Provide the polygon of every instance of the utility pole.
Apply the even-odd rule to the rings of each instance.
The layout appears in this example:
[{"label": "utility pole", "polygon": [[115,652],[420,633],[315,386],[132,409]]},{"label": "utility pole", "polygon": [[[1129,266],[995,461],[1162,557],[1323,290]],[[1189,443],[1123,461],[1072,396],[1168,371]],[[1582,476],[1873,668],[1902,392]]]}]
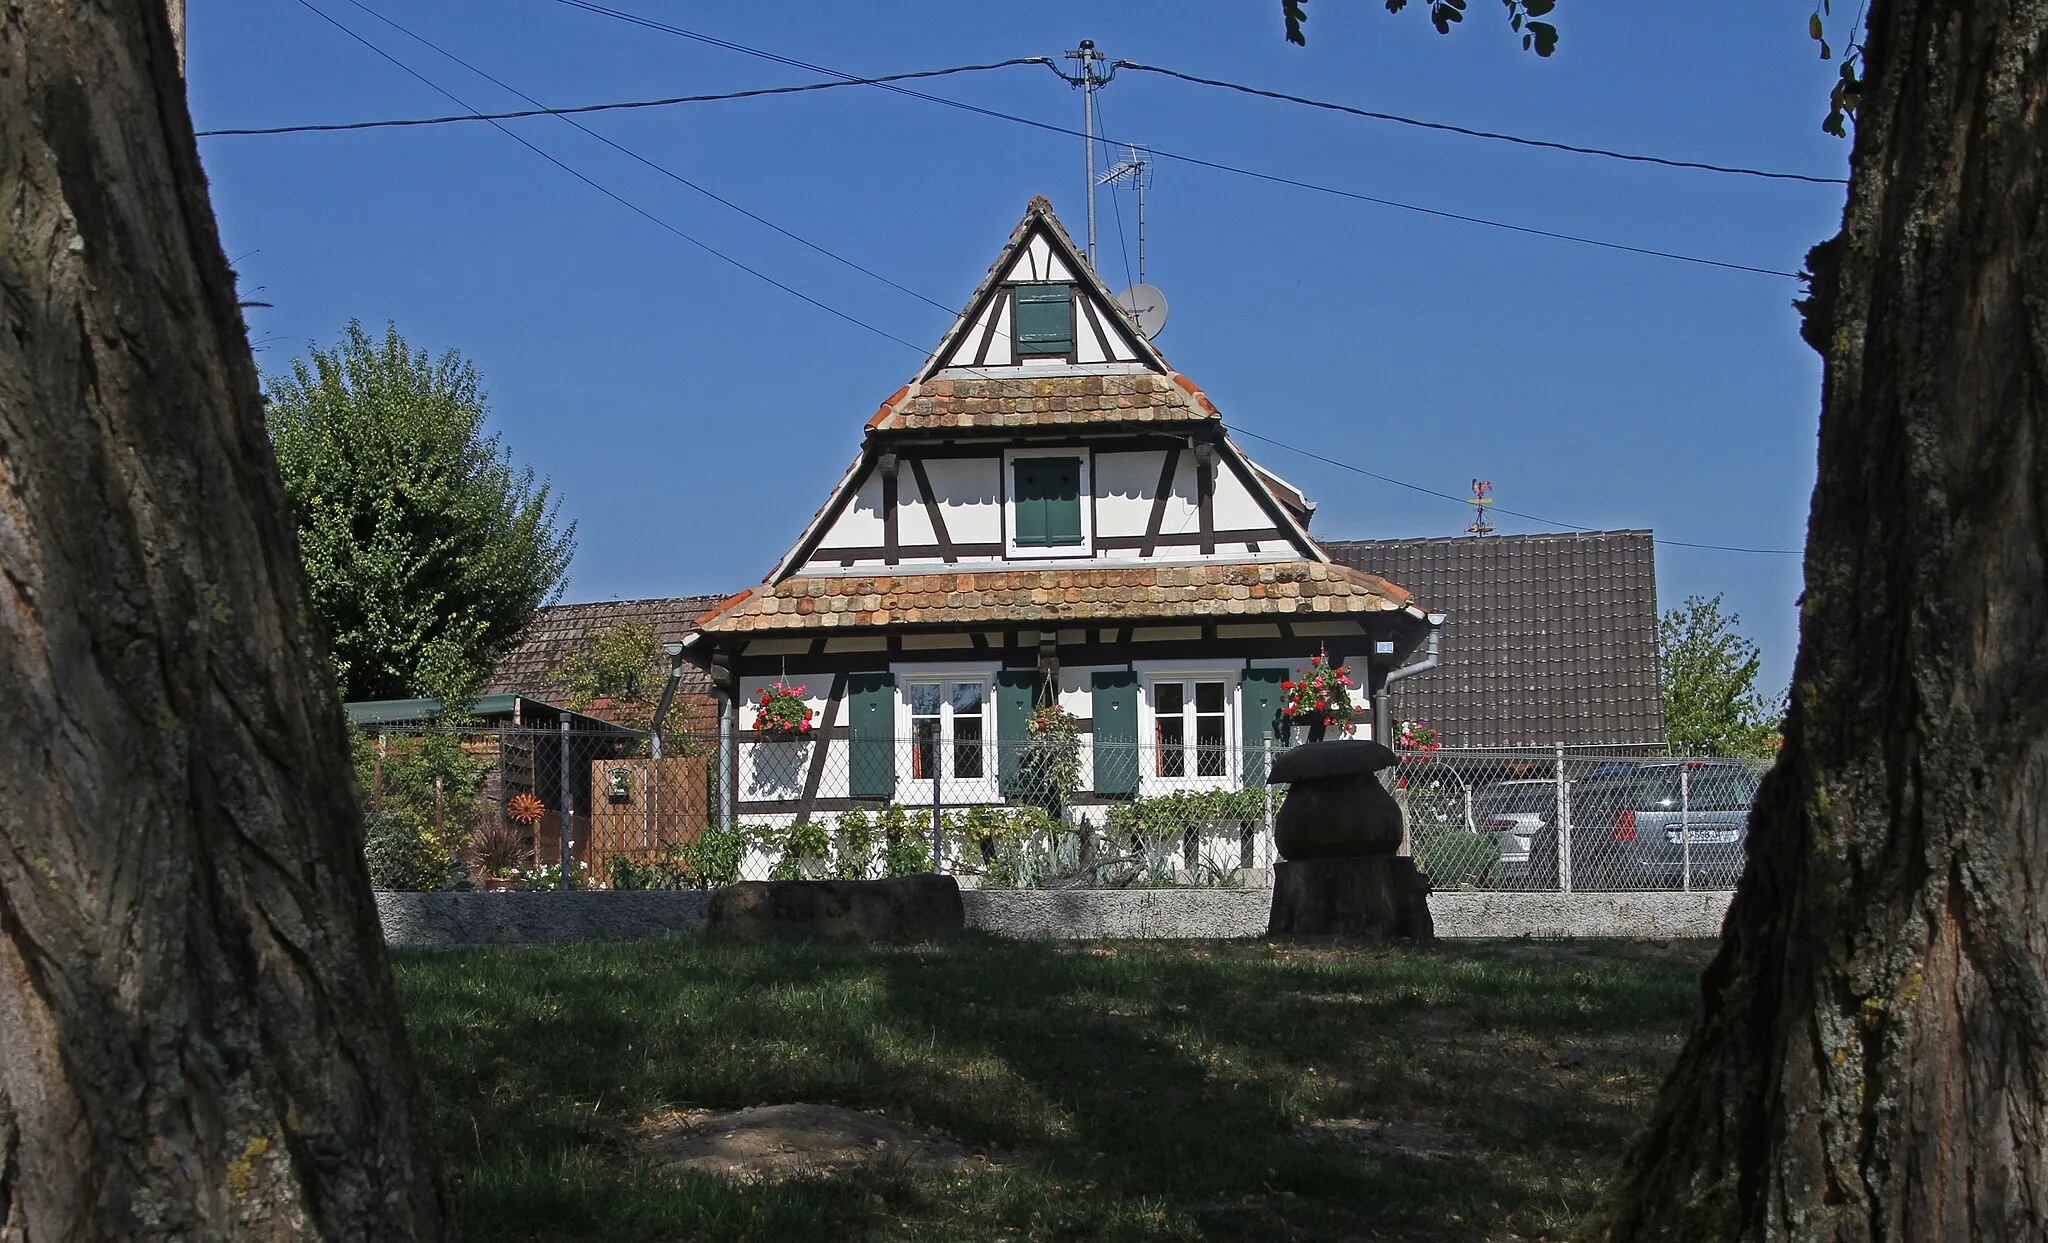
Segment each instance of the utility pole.
[{"label": "utility pole", "polygon": [[1069,83],[1082,89],[1084,96],[1084,130],[1086,141],[1087,233],[1086,257],[1091,269],[1096,265],[1095,164],[1095,111],[1093,101],[1094,91],[1109,81],[1114,74],[1103,74],[1099,68],[1105,61],[1104,55],[1096,49],[1092,41],[1083,39],[1078,48],[1066,52],[1064,58],[1078,62],[1078,72],[1072,75],[1060,74]]}]

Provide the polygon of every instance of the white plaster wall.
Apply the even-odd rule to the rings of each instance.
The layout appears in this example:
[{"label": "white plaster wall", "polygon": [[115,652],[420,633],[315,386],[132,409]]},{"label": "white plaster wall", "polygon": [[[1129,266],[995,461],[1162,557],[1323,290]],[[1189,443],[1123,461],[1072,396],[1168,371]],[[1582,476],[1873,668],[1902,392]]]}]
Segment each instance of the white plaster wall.
[{"label": "white plaster wall", "polygon": [[821,541],[821,548],[844,547],[877,547],[883,543],[884,525],[881,514],[882,498],[882,480],[870,471],[860,482],[853,499],[834,522]]},{"label": "white plaster wall", "polygon": [[[924,462],[924,467],[938,497],[949,535],[955,543],[1000,543],[1002,539],[1002,520],[999,492],[1001,464],[998,457],[984,458],[930,459]],[[918,519],[929,527],[924,515],[920,513]]]},{"label": "white plaster wall", "polygon": [[1164,455],[1162,451],[1096,453],[1093,481],[1096,528],[1098,536],[1138,536],[1145,532]]},{"label": "white plaster wall", "polygon": [[1180,534],[1198,531],[1200,526],[1197,465],[1192,454],[1182,453],[1179,458],[1161,523],[1161,532],[1165,534]]},{"label": "white plaster wall", "polygon": [[1257,529],[1272,526],[1272,520],[1233,471],[1219,462],[1217,467],[1213,506],[1214,510],[1213,523],[1217,531]]}]

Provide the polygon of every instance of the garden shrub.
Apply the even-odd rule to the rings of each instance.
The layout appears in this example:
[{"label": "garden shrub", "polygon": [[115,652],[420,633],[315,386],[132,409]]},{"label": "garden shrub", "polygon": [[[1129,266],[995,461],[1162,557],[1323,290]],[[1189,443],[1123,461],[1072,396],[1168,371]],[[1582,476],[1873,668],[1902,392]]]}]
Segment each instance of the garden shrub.
[{"label": "garden shrub", "polygon": [[374,812],[366,817],[364,853],[373,889],[401,891],[435,891],[448,885],[454,861],[419,819],[393,811]]},{"label": "garden shrub", "polygon": [[855,808],[841,813],[836,820],[837,837],[831,873],[836,880],[867,880],[874,865],[874,850],[877,831],[875,821],[865,809]]},{"label": "garden shrub", "polygon": [[1490,836],[1468,832],[1458,828],[1440,829],[1421,826],[1413,834],[1413,848],[1417,866],[1428,875],[1434,888],[1445,889],[1486,883],[1500,863],[1499,845]]}]

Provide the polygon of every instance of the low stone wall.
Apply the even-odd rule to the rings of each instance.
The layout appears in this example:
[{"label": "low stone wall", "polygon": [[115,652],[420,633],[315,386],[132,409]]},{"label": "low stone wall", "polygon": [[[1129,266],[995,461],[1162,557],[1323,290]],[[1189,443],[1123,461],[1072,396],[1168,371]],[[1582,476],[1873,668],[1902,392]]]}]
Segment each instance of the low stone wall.
[{"label": "low stone wall", "polygon": [[387,943],[396,948],[441,948],[472,945],[519,944],[572,941],[625,941],[691,933],[700,930],[708,918],[709,894],[703,891],[412,892],[377,892],[375,896]]},{"label": "low stone wall", "polygon": [[[707,920],[709,897],[702,891],[631,891],[627,892],[377,893],[376,898],[388,943],[397,948],[422,949],[475,945],[631,940],[697,932]],[[1037,891],[965,890],[962,894],[968,928],[1003,936],[1033,939],[1194,939],[1258,937],[1264,933],[1271,900],[1269,889],[1161,889]],[[1431,913],[1439,938],[1699,938],[1719,936],[1729,892],[1537,893],[1450,891],[1429,895]]]}]

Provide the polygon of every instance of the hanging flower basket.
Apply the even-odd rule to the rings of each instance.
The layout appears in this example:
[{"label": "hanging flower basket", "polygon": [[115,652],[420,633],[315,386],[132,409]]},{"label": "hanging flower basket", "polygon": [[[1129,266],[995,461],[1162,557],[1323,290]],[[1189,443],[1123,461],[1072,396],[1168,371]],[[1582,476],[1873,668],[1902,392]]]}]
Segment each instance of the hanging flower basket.
[{"label": "hanging flower basket", "polygon": [[1305,670],[1297,668],[1298,678],[1281,682],[1283,714],[1290,724],[1307,725],[1311,740],[1319,740],[1329,724],[1339,724],[1349,733],[1354,707],[1351,692],[1355,685],[1348,675],[1348,667],[1332,665],[1324,656],[1313,657]]},{"label": "hanging flower basket", "polygon": [[761,740],[779,740],[807,738],[813,730],[812,711],[805,703],[803,696],[807,688],[803,686],[790,687],[778,681],[759,693],[756,708],[756,732]]},{"label": "hanging flower basket", "polygon": [[1435,751],[1441,746],[1437,732],[1421,723],[1409,721],[1400,723],[1395,740],[1396,747],[1403,751],[1426,753]]}]

